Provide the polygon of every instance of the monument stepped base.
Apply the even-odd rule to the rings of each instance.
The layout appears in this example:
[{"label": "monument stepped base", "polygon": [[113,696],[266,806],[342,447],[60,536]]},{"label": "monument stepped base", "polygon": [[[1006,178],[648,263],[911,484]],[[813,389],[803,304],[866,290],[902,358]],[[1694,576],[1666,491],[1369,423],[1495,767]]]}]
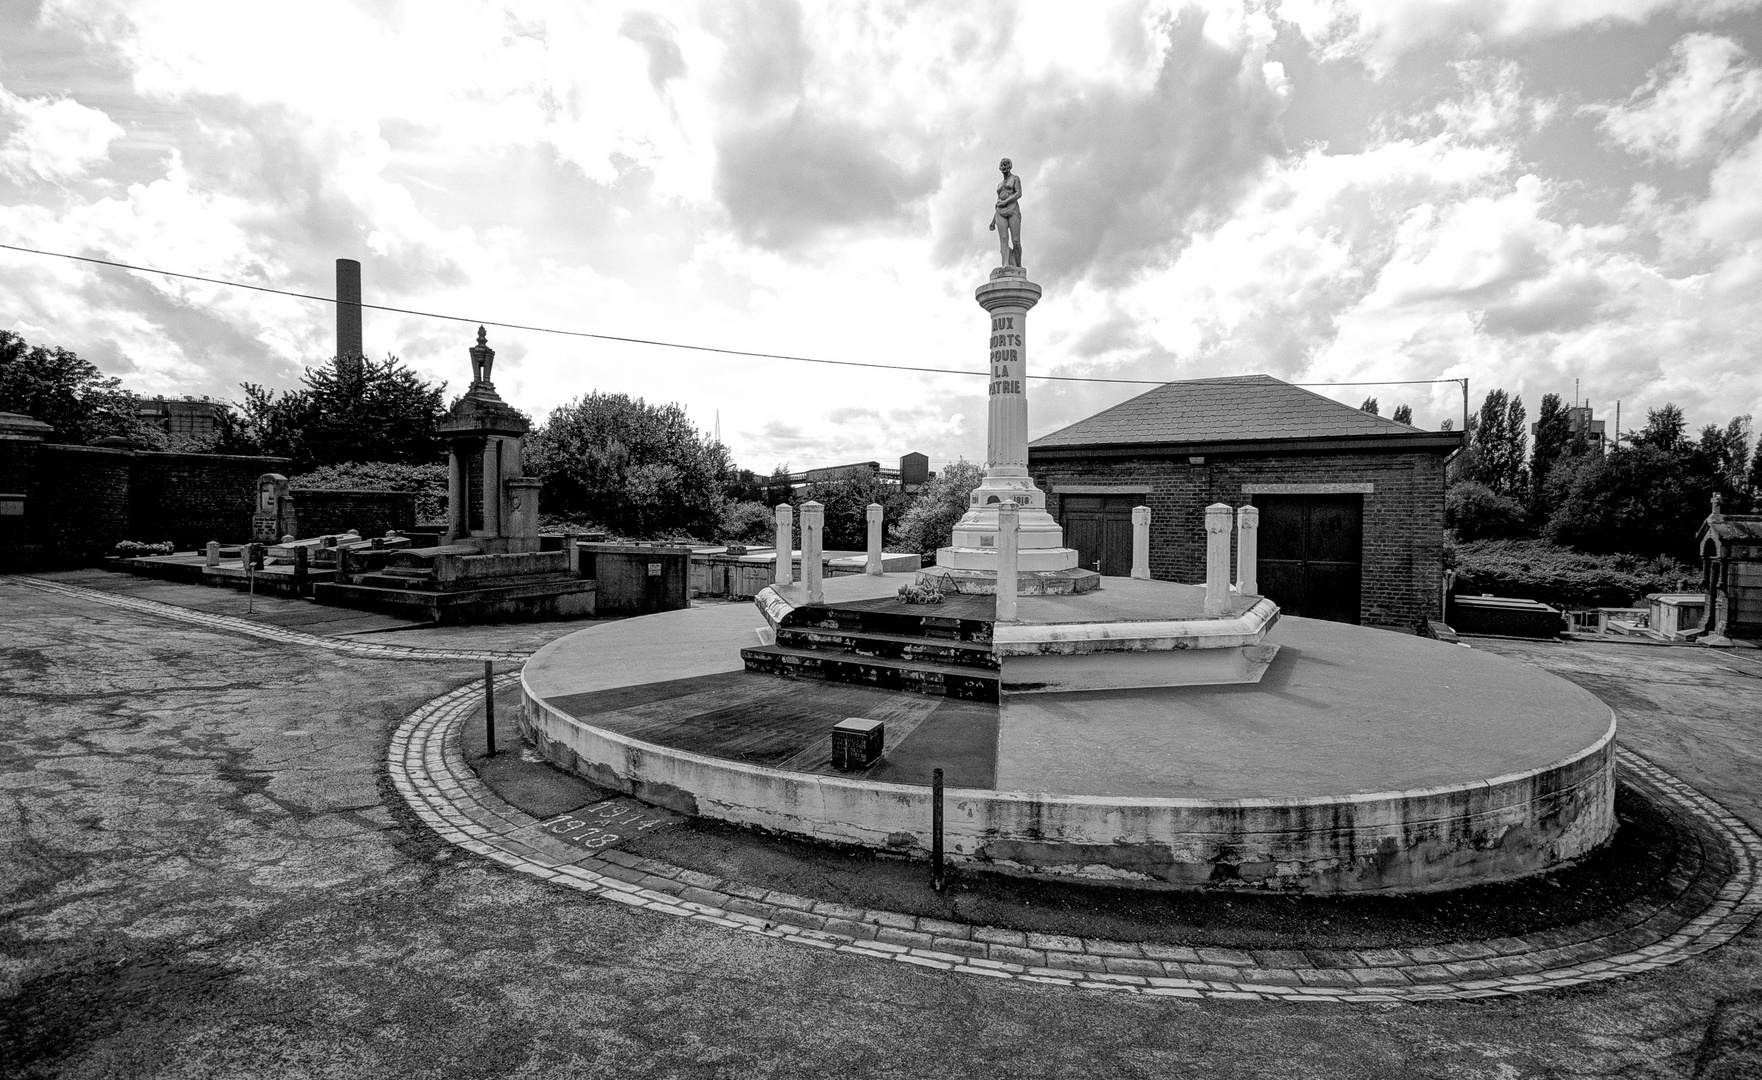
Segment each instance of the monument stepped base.
[{"label": "monument stepped base", "polygon": [[[1091,592],[1100,586],[1101,575],[1093,571],[1073,568],[1047,571],[1018,571],[1016,593],[1020,596],[1065,595]],[[937,566],[919,572],[918,581],[923,584],[934,584],[941,592],[974,595],[996,595],[996,571],[955,569]]]}]

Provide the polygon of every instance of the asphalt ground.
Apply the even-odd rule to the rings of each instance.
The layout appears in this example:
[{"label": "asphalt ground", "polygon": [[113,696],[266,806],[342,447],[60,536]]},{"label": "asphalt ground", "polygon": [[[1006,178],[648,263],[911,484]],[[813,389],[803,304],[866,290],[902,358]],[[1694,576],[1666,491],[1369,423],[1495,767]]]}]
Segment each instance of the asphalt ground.
[{"label": "asphalt ground", "polygon": [[[351,1076],[858,1076],[1737,1077],[1762,1071],[1762,981],[1755,928],[1717,951],[1639,977],[1516,998],[1379,1006],[1148,999],[979,980],[798,947],[596,901],[463,854],[416,823],[384,781],[388,732],[421,703],[481,675],[477,664],[359,657],[244,638],[0,583],[0,1075],[28,1077]],[[1617,708],[1627,744],[1761,827],[1756,660],[1704,650],[1478,641],[1477,645],[1572,677]],[[571,627],[469,628],[448,640],[497,648]]]}]

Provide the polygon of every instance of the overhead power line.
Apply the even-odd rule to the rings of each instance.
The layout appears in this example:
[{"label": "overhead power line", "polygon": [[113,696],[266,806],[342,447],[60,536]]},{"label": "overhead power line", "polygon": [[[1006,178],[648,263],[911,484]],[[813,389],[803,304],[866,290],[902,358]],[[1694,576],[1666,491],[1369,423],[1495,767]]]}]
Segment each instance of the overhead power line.
[{"label": "overhead power line", "polygon": [[[358,306],[369,310],[509,329],[611,342],[742,357],[883,370],[989,377],[988,371],[877,363],[771,353],[517,323],[361,302]],[[91,257],[0,243],[0,249],[188,280],[333,305],[340,303],[339,299],[266,286]],[[1171,380],[1029,374],[1026,378],[1049,381],[1160,386]],[[1465,382],[1461,379],[1441,379],[1292,383],[1304,387],[1412,385]]]}]

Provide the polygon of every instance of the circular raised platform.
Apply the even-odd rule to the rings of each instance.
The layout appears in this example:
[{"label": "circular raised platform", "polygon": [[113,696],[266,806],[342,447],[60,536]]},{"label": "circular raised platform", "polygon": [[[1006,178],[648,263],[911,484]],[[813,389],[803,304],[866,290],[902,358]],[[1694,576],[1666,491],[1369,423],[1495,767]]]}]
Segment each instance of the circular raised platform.
[{"label": "circular raised platform", "polygon": [[[750,605],[712,605],[589,628],[553,643],[534,656],[523,673],[523,732],[547,758],[588,778],[681,811],[840,842],[918,852],[929,847],[931,769],[947,773],[947,849],[956,857],[1027,872],[1182,886],[1272,887],[1327,892],[1436,889],[1523,876],[1583,855],[1614,832],[1614,714],[1591,693],[1538,669],[1465,648],[1386,631],[1286,617],[1265,639],[1282,648],[1258,684],[1006,696],[998,706],[831,683],[780,679],[743,670],[739,649],[754,642],[764,618]],[[830,766],[830,727],[851,715],[880,719],[887,725],[887,756],[865,772],[839,773]],[[827,580],[827,594],[882,595],[910,575]],[[1135,595],[1155,584],[1107,579]],[[1172,605],[1190,586],[1168,585]]]}]

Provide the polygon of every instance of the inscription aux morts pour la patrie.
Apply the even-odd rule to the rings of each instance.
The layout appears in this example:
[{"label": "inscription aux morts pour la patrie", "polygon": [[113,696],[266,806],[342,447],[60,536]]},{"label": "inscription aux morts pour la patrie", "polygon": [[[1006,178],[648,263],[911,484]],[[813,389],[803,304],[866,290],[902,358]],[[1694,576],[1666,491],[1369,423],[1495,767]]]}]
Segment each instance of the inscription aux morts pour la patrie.
[{"label": "inscription aux morts pour la patrie", "polygon": [[1023,341],[1014,316],[999,316],[992,319],[992,334],[990,341],[991,378],[989,394],[1019,394],[1023,392],[1020,365]]}]

